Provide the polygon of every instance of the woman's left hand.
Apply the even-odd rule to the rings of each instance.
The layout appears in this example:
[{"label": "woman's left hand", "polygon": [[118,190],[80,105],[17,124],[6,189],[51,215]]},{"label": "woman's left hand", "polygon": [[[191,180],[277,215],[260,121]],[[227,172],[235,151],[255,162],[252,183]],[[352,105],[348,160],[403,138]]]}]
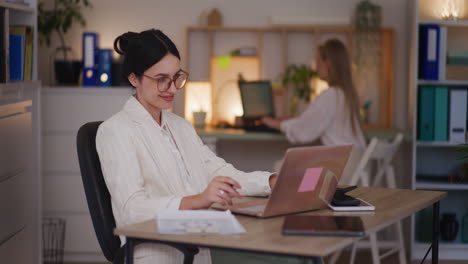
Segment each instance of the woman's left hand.
[{"label": "woman's left hand", "polygon": [[269,178],[269,181],[270,189],[273,189],[276,183],[277,179],[277,173],[272,174]]},{"label": "woman's left hand", "polygon": [[280,130],[281,126],[281,122],[280,120],[269,117],[263,117],[261,122],[268,126],[275,129]]}]

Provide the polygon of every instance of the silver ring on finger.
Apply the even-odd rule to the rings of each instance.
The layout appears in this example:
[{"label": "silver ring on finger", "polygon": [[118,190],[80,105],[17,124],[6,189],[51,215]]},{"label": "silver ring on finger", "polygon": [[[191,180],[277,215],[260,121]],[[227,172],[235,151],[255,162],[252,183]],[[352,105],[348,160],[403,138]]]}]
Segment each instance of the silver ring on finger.
[{"label": "silver ring on finger", "polygon": [[225,192],[224,191],[220,189],[218,192],[218,194],[223,195]]}]

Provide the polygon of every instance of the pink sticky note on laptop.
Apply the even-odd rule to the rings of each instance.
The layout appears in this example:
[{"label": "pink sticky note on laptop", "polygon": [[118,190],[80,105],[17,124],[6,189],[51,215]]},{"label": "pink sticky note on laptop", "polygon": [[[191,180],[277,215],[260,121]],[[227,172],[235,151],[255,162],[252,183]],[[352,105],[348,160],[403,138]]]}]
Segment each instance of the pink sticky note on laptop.
[{"label": "pink sticky note on laptop", "polygon": [[324,168],[320,167],[318,168],[308,168],[305,172],[298,190],[298,192],[307,192],[315,190],[315,188],[317,184],[323,169]]}]

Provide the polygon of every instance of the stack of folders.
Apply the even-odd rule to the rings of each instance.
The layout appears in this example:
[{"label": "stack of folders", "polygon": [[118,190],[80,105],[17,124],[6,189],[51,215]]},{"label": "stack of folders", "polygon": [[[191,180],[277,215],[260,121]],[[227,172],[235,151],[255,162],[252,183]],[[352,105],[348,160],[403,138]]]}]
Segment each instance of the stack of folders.
[{"label": "stack of folders", "polygon": [[419,66],[418,75],[419,79],[428,80],[445,80],[446,76],[447,47],[446,43],[447,35],[447,28],[439,25],[421,25],[419,29]]},{"label": "stack of folders", "polygon": [[447,63],[446,68],[447,66],[447,79],[454,80],[467,80],[468,78],[468,50],[448,50]]},{"label": "stack of folders", "polygon": [[449,88],[445,86],[419,86],[418,111],[418,140],[425,141],[449,141],[450,143],[459,144],[465,143],[466,139],[467,109],[468,90],[465,88]]},{"label": "stack of folders", "polygon": [[33,43],[32,26],[10,26],[9,43],[9,65],[7,66],[9,71],[9,80],[14,81],[25,81],[32,80],[32,70],[33,60],[32,62]]},{"label": "stack of folders", "polygon": [[84,32],[83,37],[83,86],[111,86],[112,82],[112,49],[99,49],[99,35],[94,32]]}]

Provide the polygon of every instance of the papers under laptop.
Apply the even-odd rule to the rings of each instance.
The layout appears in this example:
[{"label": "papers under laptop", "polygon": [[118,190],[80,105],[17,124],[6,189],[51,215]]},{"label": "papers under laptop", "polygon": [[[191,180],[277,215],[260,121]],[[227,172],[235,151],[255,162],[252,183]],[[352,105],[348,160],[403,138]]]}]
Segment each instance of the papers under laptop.
[{"label": "papers under laptop", "polygon": [[239,201],[228,207],[216,206],[217,209],[228,209],[235,213],[260,217],[268,217],[312,210],[326,208],[332,199],[344,168],[348,160],[352,148],[351,144],[341,146],[320,146],[291,148],[287,150],[282,167],[278,175],[277,181],[268,199],[257,199],[250,201]]},{"label": "papers under laptop", "polygon": [[279,132],[261,123],[261,117],[267,116],[274,117],[274,112],[272,90],[271,83],[268,81],[251,81],[253,82],[240,81],[239,86],[243,110],[244,114],[242,118],[243,124],[243,128],[248,131],[256,131]]}]

